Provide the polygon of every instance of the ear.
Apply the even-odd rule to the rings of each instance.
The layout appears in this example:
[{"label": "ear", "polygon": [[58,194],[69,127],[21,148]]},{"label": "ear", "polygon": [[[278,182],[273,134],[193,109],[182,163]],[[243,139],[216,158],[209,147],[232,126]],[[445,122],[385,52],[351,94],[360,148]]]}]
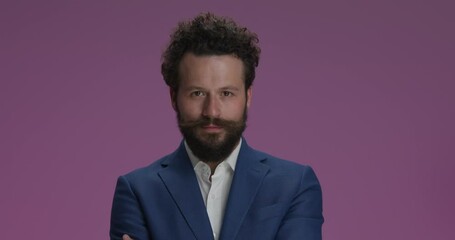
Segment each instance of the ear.
[{"label": "ear", "polygon": [[171,101],[172,106],[175,111],[177,111],[177,93],[173,88],[169,88]]},{"label": "ear", "polygon": [[250,87],[247,89],[246,98],[247,96],[246,103],[247,108],[249,108],[250,104],[251,104],[252,94],[252,87]]}]

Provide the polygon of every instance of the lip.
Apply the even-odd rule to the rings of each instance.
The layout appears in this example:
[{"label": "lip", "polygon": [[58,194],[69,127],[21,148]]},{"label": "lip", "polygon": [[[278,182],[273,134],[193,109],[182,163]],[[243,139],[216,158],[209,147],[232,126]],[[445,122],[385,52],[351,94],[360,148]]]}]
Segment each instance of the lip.
[{"label": "lip", "polygon": [[206,130],[204,131],[213,132],[218,132],[222,130],[222,127],[220,126],[215,125],[211,124],[209,125],[203,126],[202,129]]}]

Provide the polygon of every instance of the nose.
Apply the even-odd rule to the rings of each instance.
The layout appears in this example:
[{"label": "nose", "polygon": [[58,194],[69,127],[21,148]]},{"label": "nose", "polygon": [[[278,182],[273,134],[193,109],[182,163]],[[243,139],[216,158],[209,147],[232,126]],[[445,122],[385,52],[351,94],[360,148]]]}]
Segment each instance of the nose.
[{"label": "nose", "polygon": [[205,100],[203,109],[202,114],[204,117],[213,118],[219,118],[220,114],[220,104],[218,99],[212,95],[208,95]]}]

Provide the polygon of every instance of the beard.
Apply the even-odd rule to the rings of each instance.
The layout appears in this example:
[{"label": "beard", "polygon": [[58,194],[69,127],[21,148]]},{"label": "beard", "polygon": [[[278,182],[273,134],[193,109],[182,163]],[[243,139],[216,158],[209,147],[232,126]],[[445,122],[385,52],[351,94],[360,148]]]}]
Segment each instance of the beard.
[{"label": "beard", "polygon": [[[247,113],[246,106],[242,117],[239,121],[227,120],[217,118],[201,117],[198,119],[190,121],[185,121],[182,117],[179,110],[177,109],[178,126],[184,138],[194,155],[204,162],[212,162],[216,163],[225,160],[231,153],[237,145],[246,127]],[[221,127],[223,131],[218,133],[208,133],[201,131],[203,127],[211,124]]]}]

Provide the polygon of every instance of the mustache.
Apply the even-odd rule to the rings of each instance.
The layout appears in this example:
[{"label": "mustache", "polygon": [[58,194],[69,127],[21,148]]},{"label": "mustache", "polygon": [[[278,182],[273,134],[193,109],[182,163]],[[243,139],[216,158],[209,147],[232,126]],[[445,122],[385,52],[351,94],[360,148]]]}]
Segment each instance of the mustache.
[{"label": "mustache", "polygon": [[202,117],[200,118],[195,120],[189,121],[179,121],[179,126],[184,128],[188,128],[203,127],[209,125],[215,125],[219,127],[226,128],[236,127],[236,126],[240,125],[238,122],[219,118],[212,118]]}]

